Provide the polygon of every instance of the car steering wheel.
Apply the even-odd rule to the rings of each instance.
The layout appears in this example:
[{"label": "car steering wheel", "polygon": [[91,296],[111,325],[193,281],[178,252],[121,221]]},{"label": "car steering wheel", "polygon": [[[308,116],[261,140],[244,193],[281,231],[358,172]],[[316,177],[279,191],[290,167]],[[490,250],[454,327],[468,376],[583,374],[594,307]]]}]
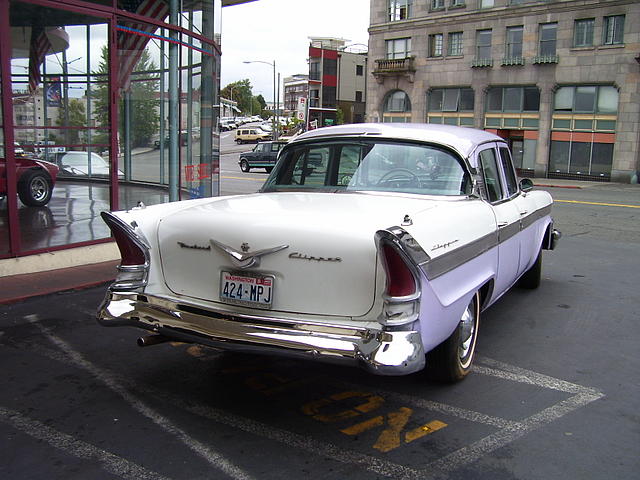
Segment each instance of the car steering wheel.
[{"label": "car steering wheel", "polygon": [[385,183],[388,183],[394,180],[403,180],[406,178],[410,182],[415,181],[417,185],[420,185],[420,179],[418,175],[410,170],[405,168],[396,168],[391,170],[386,173],[378,180],[377,184],[381,185]]}]

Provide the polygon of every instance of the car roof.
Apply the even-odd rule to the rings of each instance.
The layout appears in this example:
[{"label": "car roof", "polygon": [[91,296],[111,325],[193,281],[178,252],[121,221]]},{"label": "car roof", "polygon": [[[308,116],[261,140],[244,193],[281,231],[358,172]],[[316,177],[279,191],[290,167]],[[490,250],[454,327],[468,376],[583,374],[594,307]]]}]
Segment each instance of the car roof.
[{"label": "car roof", "polygon": [[339,136],[375,137],[391,139],[419,141],[444,145],[456,151],[464,157],[468,157],[478,145],[489,142],[504,141],[501,137],[489,132],[472,128],[433,124],[403,123],[362,123],[320,128],[303,133],[288,143],[295,143],[307,140]]}]

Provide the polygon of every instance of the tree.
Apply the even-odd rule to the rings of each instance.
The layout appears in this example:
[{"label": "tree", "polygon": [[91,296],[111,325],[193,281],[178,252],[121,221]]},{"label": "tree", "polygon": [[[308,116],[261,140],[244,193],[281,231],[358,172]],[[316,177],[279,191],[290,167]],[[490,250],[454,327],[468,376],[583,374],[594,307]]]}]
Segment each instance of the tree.
[{"label": "tree", "polygon": [[[76,98],[70,98],[68,104],[67,116],[68,118],[68,125],[65,125],[65,116],[61,116],[57,121],[57,126],[70,127],[86,127],[87,123],[85,106],[81,100]],[[80,144],[80,129],[70,129],[65,131],[65,143],[72,144]]]},{"label": "tree", "polygon": [[[149,145],[152,137],[159,129],[159,75],[157,68],[147,51],[143,50],[131,76],[131,80],[127,91],[130,95],[131,102],[130,109],[131,117],[130,130],[131,148]],[[106,127],[110,125],[109,121],[108,72],[108,47],[102,46],[101,59],[97,70],[91,73],[96,76],[96,86],[93,95],[95,99],[94,110],[97,126]],[[119,105],[120,111],[119,134],[120,139],[124,139],[124,95],[120,95]],[[95,134],[95,143],[109,143],[107,133]],[[116,80],[113,76],[111,82]]]},{"label": "tree", "polygon": [[244,113],[247,113],[251,111],[252,101],[253,96],[252,93],[252,87],[249,79],[245,79],[231,83],[226,86],[221,90],[220,95],[225,98],[237,102],[239,110]]}]

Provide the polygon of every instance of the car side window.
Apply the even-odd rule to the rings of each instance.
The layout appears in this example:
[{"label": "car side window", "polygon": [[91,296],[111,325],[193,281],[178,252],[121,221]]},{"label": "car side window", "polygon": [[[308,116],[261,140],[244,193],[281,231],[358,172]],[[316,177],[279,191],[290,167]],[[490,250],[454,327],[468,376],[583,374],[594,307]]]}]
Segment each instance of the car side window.
[{"label": "car side window", "polygon": [[360,164],[362,147],[358,145],[349,145],[341,148],[340,153],[338,172],[337,183],[339,185],[345,186],[349,185],[354,174]]},{"label": "car side window", "polygon": [[292,183],[299,185],[303,185],[324,186],[330,155],[329,147],[314,147],[316,148],[305,149],[301,151],[296,160],[292,175]]},{"label": "car side window", "polygon": [[480,152],[479,157],[489,202],[493,203],[498,201],[503,198],[502,188],[500,180],[500,175],[495,152],[496,151],[492,148]]},{"label": "car side window", "polygon": [[271,151],[273,152],[277,152],[281,149],[282,145],[277,143],[273,143],[272,145],[271,143]]},{"label": "car side window", "polygon": [[517,193],[519,189],[517,180],[510,153],[508,148],[504,147],[500,147],[500,158],[506,181],[507,188],[509,198]]}]

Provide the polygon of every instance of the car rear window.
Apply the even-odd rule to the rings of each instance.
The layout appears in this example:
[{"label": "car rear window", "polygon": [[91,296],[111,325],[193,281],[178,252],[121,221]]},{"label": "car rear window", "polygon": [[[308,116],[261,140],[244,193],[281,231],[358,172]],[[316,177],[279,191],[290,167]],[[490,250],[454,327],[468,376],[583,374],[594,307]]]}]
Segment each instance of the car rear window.
[{"label": "car rear window", "polygon": [[436,195],[465,195],[470,193],[471,183],[462,161],[455,153],[437,145],[383,141],[356,141],[300,143],[288,146],[282,153],[278,165],[265,184],[262,191],[289,190],[361,191],[381,191]]}]

